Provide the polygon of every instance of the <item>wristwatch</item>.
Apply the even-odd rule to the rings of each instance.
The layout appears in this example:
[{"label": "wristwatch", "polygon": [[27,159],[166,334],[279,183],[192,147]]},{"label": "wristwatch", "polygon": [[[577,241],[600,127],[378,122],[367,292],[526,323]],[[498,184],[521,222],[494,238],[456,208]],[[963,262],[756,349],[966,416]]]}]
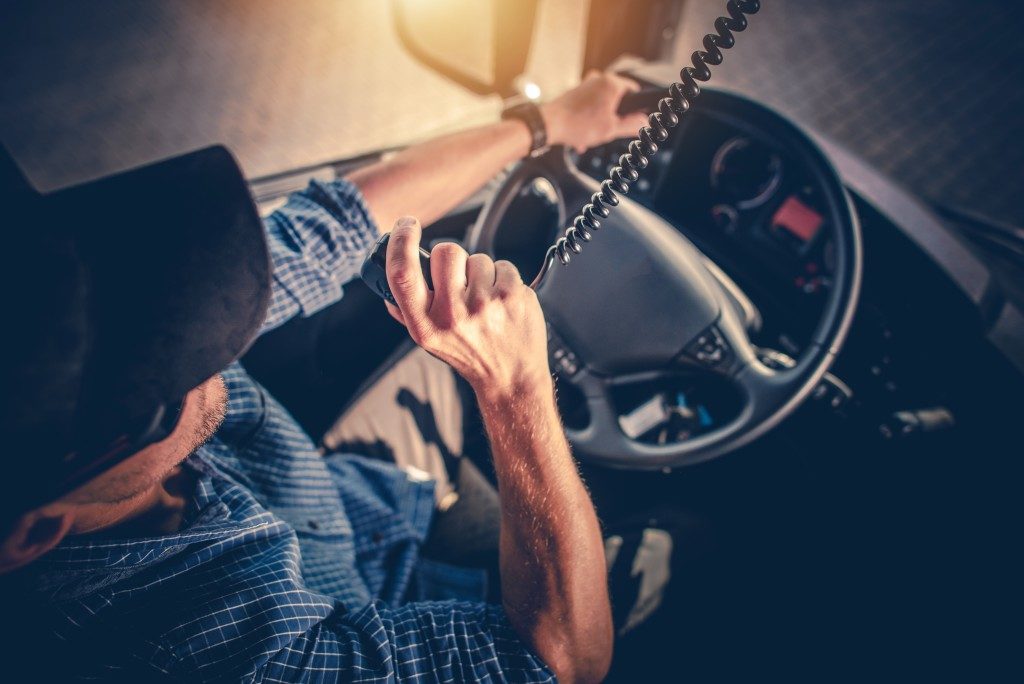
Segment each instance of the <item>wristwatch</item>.
[{"label": "wristwatch", "polygon": [[547,147],[547,130],[539,108],[534,102],[525,102],[508,108],[503,111],[501,118],[505,120],[519,120],[526,124],[531,135],[531,144],[530,155],[534,156]]}]

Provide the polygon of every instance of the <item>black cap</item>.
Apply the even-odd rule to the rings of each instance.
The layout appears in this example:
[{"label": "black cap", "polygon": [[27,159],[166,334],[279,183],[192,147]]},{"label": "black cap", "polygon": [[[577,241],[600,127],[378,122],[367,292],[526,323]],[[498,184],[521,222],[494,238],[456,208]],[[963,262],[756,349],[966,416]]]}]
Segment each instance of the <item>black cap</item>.
[{"label": "black cap", "polygon": [[271,273],[264,230],[240,168],[225,147],[211,147],[47,195],[38,194],[0,146],[0,209],[6,217],[2,238],[6,255],[1,295],[7,300],[0,312],[7,349],[0,364],[3,380],[0,392],[0,437],[7,453],[0,482],[0,509],[7,514],[22,512],[56,498],[97,474],[77,462],[90,455],[81,446],[117,437],[118,431],[178,404],[187,393],[243,354],[266,319]]}]

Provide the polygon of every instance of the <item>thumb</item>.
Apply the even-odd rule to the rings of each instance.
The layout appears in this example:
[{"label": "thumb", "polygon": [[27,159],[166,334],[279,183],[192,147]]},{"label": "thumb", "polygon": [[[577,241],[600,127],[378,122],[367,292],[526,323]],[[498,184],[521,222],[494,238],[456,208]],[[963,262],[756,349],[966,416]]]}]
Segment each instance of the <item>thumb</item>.
[{"label": "thumb", "polygon": [[389,285],[407,326],[415,329],[418,323],[426,320],[432,296],[425,280],[419,258],[419,250],[422,231],[420,224],[415,218],[407,216],[399,219],[391,233],[386,256],[386,272]]}]

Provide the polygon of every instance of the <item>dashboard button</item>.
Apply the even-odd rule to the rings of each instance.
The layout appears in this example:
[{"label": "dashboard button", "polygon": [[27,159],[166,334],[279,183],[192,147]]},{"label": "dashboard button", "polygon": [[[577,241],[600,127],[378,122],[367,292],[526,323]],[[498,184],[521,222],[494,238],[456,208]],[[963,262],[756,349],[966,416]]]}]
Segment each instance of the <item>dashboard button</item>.
[{"label": "dashboard button", "polygon": [[547,324],[549,359],[549,363],[554,370],[565,377],[571,377],[575,375],[579,372],[581,364],[578,358],[569,348],[564,341],[554,330],[550,324]]},{"label": "dashboard button", "polygon": [[686,349],[686,353],[702,365],[709,367],[717,367],[727,360],[731,351],[723,336],[713,325],[699,335]]}]

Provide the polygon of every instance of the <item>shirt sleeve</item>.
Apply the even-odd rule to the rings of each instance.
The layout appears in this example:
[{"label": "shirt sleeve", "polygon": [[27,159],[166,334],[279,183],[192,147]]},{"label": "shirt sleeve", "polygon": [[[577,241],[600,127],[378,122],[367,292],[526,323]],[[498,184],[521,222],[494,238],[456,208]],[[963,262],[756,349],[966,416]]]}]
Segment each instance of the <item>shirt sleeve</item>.
[{"label": "shirt sleeve", "polygon": [[357,275],[366,252],[377,237],[376,224],[358,188],[346,179],[327,182],[313,180],[305,190],[292,194],[284,206],[274,212],[264,220],[273,272],[271,303],[262,332],[273,329],[298,314],[308,316],[341,299],[343,285]]},{"label": "shirt sleeve", "polygon": [[457,602],[413,603],[392,610],[378,600],[355,612],[333,614],[304,633],[296,635],[257,671],[256,681],[277,682],[338,681],[367,682],[476,682],[483,681],[556,682],[553,672],[521,642],[500,606]]}]

